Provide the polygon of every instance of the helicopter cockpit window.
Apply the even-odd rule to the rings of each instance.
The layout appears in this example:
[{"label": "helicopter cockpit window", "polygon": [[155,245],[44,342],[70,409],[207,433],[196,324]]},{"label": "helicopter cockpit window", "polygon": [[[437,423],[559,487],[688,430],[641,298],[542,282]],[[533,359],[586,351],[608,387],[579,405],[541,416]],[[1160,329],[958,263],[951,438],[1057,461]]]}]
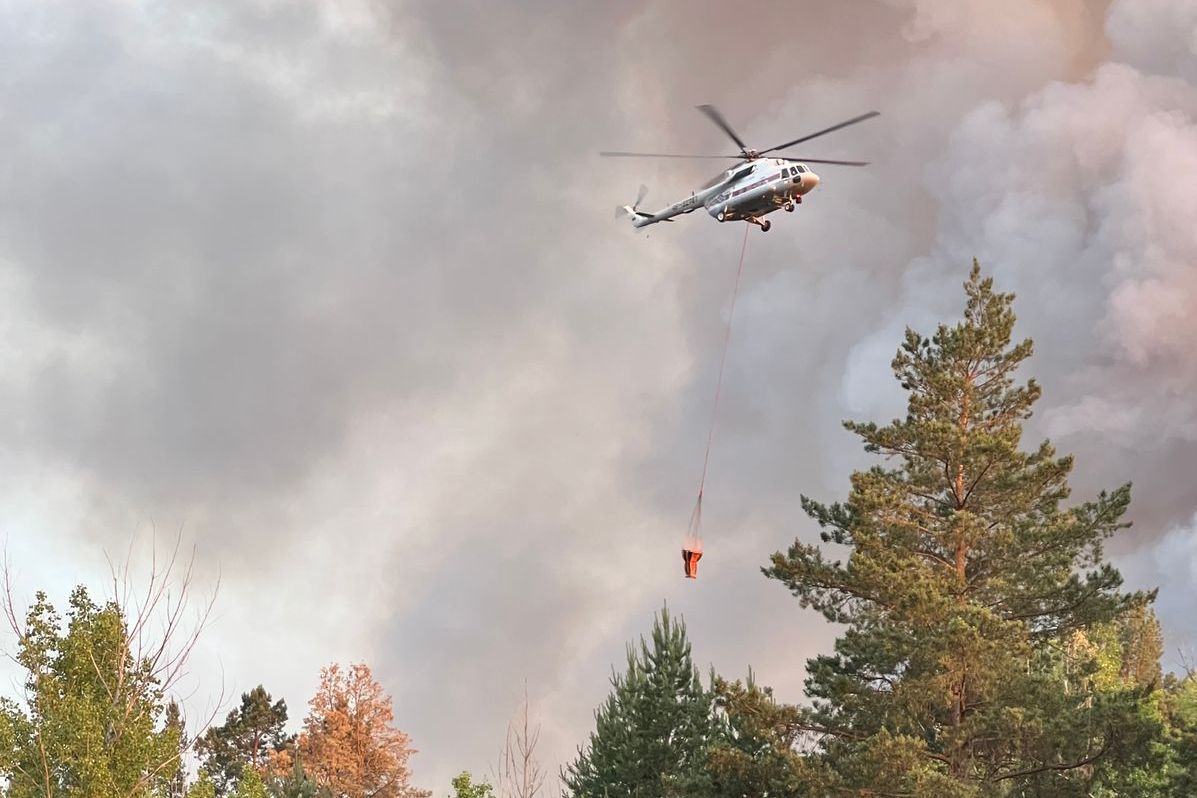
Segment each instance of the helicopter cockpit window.
[{"label": "helicopter cockpit window", "polygon": [[802,165],[798,165],[796,168],[799,173],[803,173],[807,171],[806,167]]}]

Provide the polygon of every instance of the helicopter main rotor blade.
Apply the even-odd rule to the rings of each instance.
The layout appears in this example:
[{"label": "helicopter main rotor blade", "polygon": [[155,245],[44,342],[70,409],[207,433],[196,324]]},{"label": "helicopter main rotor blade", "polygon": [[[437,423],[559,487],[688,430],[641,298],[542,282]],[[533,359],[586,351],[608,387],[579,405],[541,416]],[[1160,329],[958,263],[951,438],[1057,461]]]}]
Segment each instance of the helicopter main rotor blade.
[{"label": "helicopter main rotor blade", "polygon": [[701,105],[696,107],[703,113],[715,124],[719,127],[739,146],[743,154],[747,155],[748,149],[745,144],[732,129],[719,111],[713,105]]},{"label": "helicopter main rotor blade", "polygon": [[633,152],[623,152],[603,151],[598,154],[604,157],[641,157],[664,158],[705,159],[739,159],[745,157],[741,154],[731,155],[700,155],[678,154],[647,153]]},{"label": "helicopter main rotor blade", "polygon": [[647,186],[641,183],[636,200],[632,207],[637,210],[644,199],[647,193]]},{"label": "helicopter main rotor blade", "polygon": [[803,158],[791,157],[774,156],[777,160],[781,160],[790,162],[830,164],[852,166],[868,166],[869,162],[854,161],[832,160]]},{"label": "helicopter main rotor blade", "polygon": [[762,154],[778,151],[835,131],[880,115],[880,112],[875,111],[871,111],[820,131],[813,133],[783,144],[768,149],[761,152]]}]

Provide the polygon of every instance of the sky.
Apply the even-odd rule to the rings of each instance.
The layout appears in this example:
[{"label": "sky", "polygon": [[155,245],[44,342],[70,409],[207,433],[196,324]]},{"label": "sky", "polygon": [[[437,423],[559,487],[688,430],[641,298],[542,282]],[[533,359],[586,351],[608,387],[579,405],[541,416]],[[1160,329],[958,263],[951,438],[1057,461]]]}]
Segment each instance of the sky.
[{"label": "sky", "polygon": [[[104,595],[112,559],[144,581],[152,549],[195,551],[194,598],[216,600],[187,675],[189,716],[198,719],[260,683],[287,702],[297,728],[324,664],[366,661],[394,698],[397,724],[413,737],[415,783],[443,794],[458,771],[490,772],[527,684],[544,764],[554,771],[583,743],[625,650],[664,604],[685,617],[698,663],[735,678],[752,670],[785,701],[801,701],[804,660],[830,647],[836,632],[759,572],[772,553],[815,534],[798,501],[844,497],[851,470],[869,463],[841,419],[889,420],[904,408],[889,366],[905,325],[925,330],[958,316],[972,258],[1016,299],[1017,335],[1036,339],[1027,370],[1045,389],[1026,436],[1076,454],[1075,498],[1133,481],[1132,527],[1107,546],[1131,588],[1155,587],[1169,655],[1197,643],[1191,612],[1197,592],[1197,226],[1197,0],[796,0],[494,3],[481,0],[251,0],[196,5],[175,0],[0,0],[0,525],[19,603],[41,588],[62,603],[75,583]],[[720,162],[599,159],[598,150],[725,152],[729,143],[694,107],[715,103],[752,147],[765,148],[873,109],[882,116],[803,146],[800,156],[870,160],[869,168],[819,167],[821,186],[767,234],[750,230],[704,503],[705,554],[697,582],[682,579],[679,549],[695,498],[743,229],[696,214],[637,232],[611,216],[646,183],[650,208],[680,199],[715,174]]]}]

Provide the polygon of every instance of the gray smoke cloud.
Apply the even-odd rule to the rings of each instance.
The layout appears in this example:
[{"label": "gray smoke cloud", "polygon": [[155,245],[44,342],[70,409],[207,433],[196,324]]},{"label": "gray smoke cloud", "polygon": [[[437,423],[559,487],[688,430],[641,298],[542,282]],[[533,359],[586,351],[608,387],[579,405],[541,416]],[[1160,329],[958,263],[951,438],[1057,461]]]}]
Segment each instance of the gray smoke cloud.
[{"label": "gray smoke cloud", "polygon": [[[1197,173],[1197,90],[1186,76],[1191,68],[1194,3],[1113,3],[1106,21],[1112,51],[1081,82],[1050,82],[1011,105],[990,100],[963,115],[944,154],[927,165],[924,184],[941,209],[932,247],[908,270],[903,305],[873,338],[859,344],[845,383],[845,395],[868,396],[859,386],[877,373],[902,318],[942,316],[944,306],[928,304],[946,275],[975,253],[996,275],[1000,284],[1018,293],[1021,330],[1038,341],[1034,370],[1047,387],[1046,407],[1034,429],[1079,455],[1078,489],[1088,491],[1134,479],[1138,528],[1115,543],[1115,553],[1153,542],[1169,527],[1186,525],[1193,511],[1187,475],[1194,473],[1194,358],[1187,342],[1194,337],[1196,238],[1189,223],[1196,208],[1186,185]],[[1193,596],[1193,581],[1169,577],[1138,559],[1127,562],[1129,576],[1141,584],[1163,583],[1175,595]],[[1194,633],[1184,614],[1170,611],[1171,601],[1162,604],[1165,622],[1176,639],[1190,642]]]},{"label": "gray smoke cloud", "polygon": [[[171,538],[179,526],[196,546],[202,585],[222,578],[216,618],[191,669],[199,705],[222,683],[232,693],[263,683],[301,716],[322,664],[368,660],[395,698],[398,723],[414,737],[416,781],[441,791],[458,770],[488,771],[527,679],[549,768],[566,761],[583,739],[627,641],[646,630],[662,601],[686,616],[698,660],[734,677],[751,667],[786,700],[800,700],[804,659],[829,646],[835,632],[758,573],[768,554],[812,533],[797,496],[841,497],[849,470],[866,462],[840,418],[890,418],[902,405],[888,367],[904,324],[925,328],[958,314],[961,282],[974,254],[1018,300],[1019,332],[1037,339],[1032,369],[1047,388],[1033,431],[1078,454],[1077,496],[1135,479],[1135,530],[1114,548],[1133,585],[1162,585],[1160,609],[1171,646],[1195,641],[1186,608],[1197,595],[1192,569],[1194,444],[1193,263],[1196,2],[1067,0],[690,3],[382,3],[360,1],[213,4],[11,3],[0,9],[0,295],[7,342],[0,379],[0,520],[23,590],[101,582],[104,552]],[[807,156],[872,159],[869,170],[820,168],[823,183],[801,210],[749,241],[704,507],[707,552],[696,584],[681,580],[679,550],[702,463],[719,353],[743,230],[694,216],[636,235],[610,215],[647,182],[650,205],[666,203],[711,177],[711,163],[601,161],[596,150],[724,151],[728,143],[692,106],[716,103],[751,144],[763,148],[876,107],[882,118],[808,144]]]}]

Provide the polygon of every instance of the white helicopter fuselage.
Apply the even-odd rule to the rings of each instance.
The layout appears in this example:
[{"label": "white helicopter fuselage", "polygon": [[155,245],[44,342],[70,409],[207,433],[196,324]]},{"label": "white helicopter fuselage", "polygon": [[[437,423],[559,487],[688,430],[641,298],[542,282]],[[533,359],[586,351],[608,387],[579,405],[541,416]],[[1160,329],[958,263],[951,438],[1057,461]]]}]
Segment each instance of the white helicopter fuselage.
[{"label": "white helicopter fuselage", "polygon": [[648,213],[629,206],[623,208],[637,228],[663,221],[704,208],[719,222],[746,220],[758,223],[760,218],[780,208],[790,209],[819,184],[819,177],[803,164],[779,159],[758,158],[744,165],[729,169],[689,197],[653,213]]}]

